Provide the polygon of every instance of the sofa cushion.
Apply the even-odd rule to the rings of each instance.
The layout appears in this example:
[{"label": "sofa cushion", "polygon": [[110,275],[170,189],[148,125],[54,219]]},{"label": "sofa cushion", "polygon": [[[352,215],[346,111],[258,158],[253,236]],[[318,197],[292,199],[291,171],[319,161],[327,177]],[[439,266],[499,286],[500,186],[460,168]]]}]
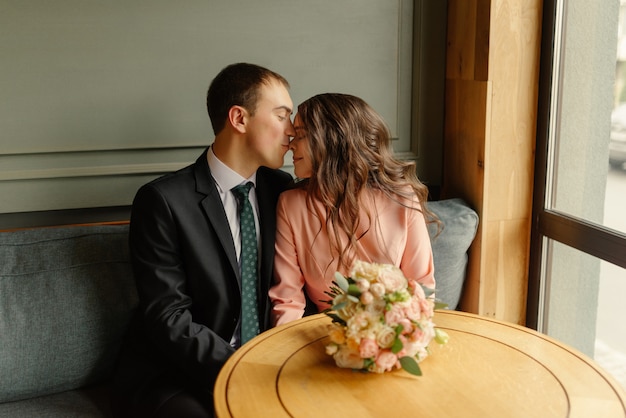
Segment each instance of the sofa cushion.
[{"label": "sofa cushion", "polygon": [[94,388],[73,390],[30,399],[4,403],[0,403],[0,417],[21,418],[66,418],[70,417],[109,418],[113,416],[111,411],[110,404],[109,392],[107,388],[103,386],[99,386]]},{"label": "sofa cushion", "polygon": [[468,257],[467,252],[476,234],[479,220],[476,212],[462,199],[455,198],[437,201],[428,202],[428,208],[436,214],[442,223],[442,228],[437,236],[437,228],[435,224],[429,224],[428,227],[431,239],[435,269],[436,291],[436,298],[447,304],[449,309],[456,309],[459,303],[466,275]]},{"label": "sofa cushion", "polygon": [[101,382],[109,376],[118,353],[125,330],[137,302],[137,296],[129,261],[127,225],[109,226],[80,226],[56,228],[46,228],[0,233],[0,340],[0,402],[16,400],[55,393]]}]

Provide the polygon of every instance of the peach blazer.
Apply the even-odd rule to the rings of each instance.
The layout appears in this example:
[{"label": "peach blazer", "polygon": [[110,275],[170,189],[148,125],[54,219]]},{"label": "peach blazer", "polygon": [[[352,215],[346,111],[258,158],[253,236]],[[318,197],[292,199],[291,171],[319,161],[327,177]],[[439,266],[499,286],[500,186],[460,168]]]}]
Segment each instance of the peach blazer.
[{"label": "peach blazer", "polygon": [[[306,193],[303,189],[293,189],[284,192],[280,195],[277,207],[277,227],[274,271],[275,283],[268,293],[273,303],[272,318],[274,325],[280,325],[303,317],[306,301],[303,288],[320,311],[330,307],[321,301],[330,299],[324,292],[329,290],[339,261],[330,254],[326,224],[321,219],[324,212],[321,204],[316,203],[312,209],[307,208]],[[393,201],[378,190],[365,190],[361,197],[361,222],[358,233],[359,238],[356,250],[356,258],[365,261],[398,265],[407,278],[415,278],[422,284],[431,288],[435,287],[433,258],[431,244],[424,217],[420,211],[408,208]],[[346,275],[350,272],[339,269],[340,273]],[[371,215],[371,222],[367,216],[368,211]]]}]

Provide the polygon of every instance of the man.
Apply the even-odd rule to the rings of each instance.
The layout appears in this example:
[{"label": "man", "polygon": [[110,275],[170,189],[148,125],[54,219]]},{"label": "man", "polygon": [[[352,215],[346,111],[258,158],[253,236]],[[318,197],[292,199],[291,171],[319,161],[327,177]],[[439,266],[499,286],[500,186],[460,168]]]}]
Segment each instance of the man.
[{"label": "man", "polygon": [[254,183],[248,197],[254,212],[258,246],[258,261],[255,265],[258,332],[269,328],[270,303],[267,296],[273,270],[276,200],[291,180],[291,176],[279,170],[294,130],[290,117],[293,107],[286,79],[270,70],[252,64],[238,63],[224,68],[212,82],[207,95],[207,107],[215,135],[214,142],[193,165],[153,181],[140,188],[133,202],[130,227],[130,251],[139,298],[138,312],[129,333],[128,343],[122,353],[112,392],[112,407],[119,416],[146,416],[165,417],[212,416],[212,387],[221,367],[241,343],[242,294],[240,256],[242,250],[237,199],[231,189],[241,184]]}]

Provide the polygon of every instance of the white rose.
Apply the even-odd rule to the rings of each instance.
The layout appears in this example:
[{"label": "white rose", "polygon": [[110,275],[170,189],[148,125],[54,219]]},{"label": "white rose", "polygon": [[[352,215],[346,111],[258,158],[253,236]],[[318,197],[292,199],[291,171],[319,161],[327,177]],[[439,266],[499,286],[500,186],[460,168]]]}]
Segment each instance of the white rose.
[{"label": "white rose", "polygon": [[383,284],[387,292],[393,292],[398,291],[407,287],[408,282],[400,269],[396,267],[391,265],[387,265],[385,269],[381,270],[380,275],[379,273],[378,281]]},{"label": "white rose", "polygon": [[330,344],[325,347],[326,354],[330,355],[334,355],[338,350],[338,345],[334,344]]},{"label": "white rose", "polygon": [[370,293],[376,298],[381,298],[385,293],[385,288],[383,284],[379,283],[372,283],[370,287]]},{"label": "white rose", "polygon": [[358,289],[362,292],[367,292],[369,289],[370,285],[370,281],[366,279],[361,278],[361,279],[356,280],[356,285]]},{"label": "white rose", "polygon": [[350,275],[355,281],[360,278],[366,279],[372,282],[379,274],[380,269],[380,265],[372,263],[367,263],[360,260],[356,260],[353,264]]},{"label": "white rose", "polygon": [[392,328],[388,327],[382,327],[377,334],[376,337],[377,342],[381,348],[390,348],[393,344],[395,340],[395,332]]},{"label": "white rose", "polygon": [[362,369],[364,363],[362,358],[360,358],[358,351],[353,351],[349,349],[345,346],[343,346],[335,353],[333,357],[338,367],[356,369]]},{"label": "white rose", "polygon": [[360,297],[360,300],[363,305],[368,305],[372,303],[374,299],[374,297],[371,292],[367,291],[365,292],[363,292]]}]

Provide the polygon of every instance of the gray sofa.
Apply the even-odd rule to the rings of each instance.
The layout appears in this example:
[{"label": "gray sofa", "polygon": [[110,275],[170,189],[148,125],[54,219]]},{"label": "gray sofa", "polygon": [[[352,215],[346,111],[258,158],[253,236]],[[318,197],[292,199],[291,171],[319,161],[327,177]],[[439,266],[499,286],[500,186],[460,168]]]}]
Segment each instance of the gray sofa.
[{"label": "gray sofa", "polygon": [[[125,332],[137,303],[137,297],[130,265],[127,245],[128,225],[89,225],[33,229],[0,233],[0,417],[110,417],[107,386]],[[432,208],[446,225],[440,235],[433,240],[438,296],[453,308],[457,306],[462,290],[467,260],[467,250],[476,232],[478,217],[462,200],[453,199],[430,203]]]}]

